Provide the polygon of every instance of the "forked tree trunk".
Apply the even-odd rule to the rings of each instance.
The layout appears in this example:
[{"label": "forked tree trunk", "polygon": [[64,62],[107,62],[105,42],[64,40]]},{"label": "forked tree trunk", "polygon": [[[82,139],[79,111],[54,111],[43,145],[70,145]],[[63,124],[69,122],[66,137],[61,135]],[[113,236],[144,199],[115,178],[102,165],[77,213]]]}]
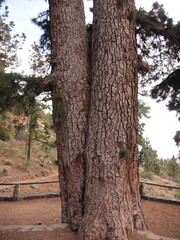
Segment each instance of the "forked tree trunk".
[{"label": "forked tree trunk", "polygon": [[91,101],[88,128],[86,151],[87,165],[86,173],[85,214],[81,225],[79,234],[81,239],[88,240],[122,240],[127,239],[127,234],[136,229],[145,230],[146,228],[141,208],[139,189],[138,164],[138,116],[137,111],[138,107],[137,96],[138,87],[137,70],[137,58],[135,32],[135,23],[132,16],[135,9],[134,0],[94,0],[94,14],[92,52],[92,81],[90,101]]},{"label": "forked tree trunk", "polygon": [[50,6],[51,35],[52,53],[52,66],[53,70],[52,75],[52,79],[54,88],[53,93],[53,104],[54,120],[56,131],[58,155],[60,174],[60,187],[62,203],[62,221],[66,223],[76,224],[81,220],[83,212],[84,196],[84,155],[85,135],[87,116],[87,107],[88,83],[87,79],[88,75],[87,46],[85,22],[83,0],[49,0]]}]

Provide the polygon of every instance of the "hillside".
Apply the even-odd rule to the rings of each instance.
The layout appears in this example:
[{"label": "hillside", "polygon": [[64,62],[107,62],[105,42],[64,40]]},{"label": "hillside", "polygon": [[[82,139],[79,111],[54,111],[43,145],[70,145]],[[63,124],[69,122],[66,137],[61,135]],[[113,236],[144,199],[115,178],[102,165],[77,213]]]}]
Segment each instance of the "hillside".
[{"label": "hillside", "polygon": [[[57,158],[56,155],[56,148],[50,147],[44,148],[41,142],[33,141],[32,147],[31,160],[29,161],[26,160],[26,145],[24,141],[13,140],[7,141],[0,141],[0,182],[6,183],[13,182],[22,182],[43,181],[58,180],[58,169],[55,163]],[[165,172],[162,172],[161,177],[151,172],[145,172],[144,168],[140,167],[140,181],[145,182],[157,183],[159,184],[173,186],[179,186],[178,181],[170,176]],[[175,199],[180,199],[180,191],[175,189],[156,187],[152,186],[144,185],[144,194],[148,195],[161,197]],[[59,191],[59,184],[46,184],[44,185],[39,185],[21,186],[20,194],[25,194],[47,192],[52,192]],[[13,187],[8,187],[0,186],[0,194],[10,196],[13,192]]]},{"label": "hillside", "polygon": [[[47,150],[43,149],[41,143],[34,141],[32,145],[32,149],[31,160],[29,161],[26,160],[26,145],[24,141],[11,140],[6,142],[0,140],[0,183],[21,182],[27,182],[49,180],[47,181],[54,180],[58,180],[58,171],[56,163],[55,165],[56,157],[56,149],[51,147]],[[59,190],[59,184],[49,184],[47,185],[39,185],[21,186],[20,194],[25,194],[45,192],[53,192]],[[0,194],[6,195],[8,196],[12,195],[13,187],[8,187],[0,186]]]},{"label": "hillside", "polygon": [[[144,172],[144,170],[141,166],[139,170],[140,174],[140,181],[143,182],[158,184],[170,186],[174,186],[178,187],[180,186],[179,182],[175,179],[174,179],[165,172],[163,172],[161,176],[155,174],[151,172]],[[164,188],[155,186],[145,185],[144,183],[143,193],[146,195],[157,197],[160,197],[168,199],[173,199],[180,200],[180,190],[168,188]],[[150,174],[150,178],[149,176]],[[146,176],[148,177],[145,177]]]}]

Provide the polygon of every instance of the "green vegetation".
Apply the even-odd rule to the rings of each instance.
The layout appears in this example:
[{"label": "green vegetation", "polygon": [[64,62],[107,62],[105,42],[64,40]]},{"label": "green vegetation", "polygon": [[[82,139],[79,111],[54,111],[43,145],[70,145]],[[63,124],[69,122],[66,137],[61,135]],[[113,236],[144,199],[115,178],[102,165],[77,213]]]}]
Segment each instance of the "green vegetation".
[{"label": "green vegetation", "polygon": [[[147,178],[151,180],[151,172],[153,174],[164,176],[166,175],[170,178],[175,182],[180,183],[180,164],[178,164],[177,160],[174,156],[170,159],[159,159],[157,158],[154,160],[150,158],[148,160],[148,155],[147,158],[140,163],[141,166],[144,167],[144,172],[139,175],[143,178]],[[150,177],[148,177],[149,175]]]},{"label": "green vegetation", "polygon": [[[8,13],[8,7],[5,7],[4,13],[0,15],[0,30],[1,34],[0,43],[0,110],[0,140],[7,141],[15,138],[17,139],[26,141],[26,158],[29,162],[31,158],[32,142],[35,140],[41,141],[45,146],[44,148],[49,147],[47,143],[50,137],[49,131],[51,123],[49,124],[45,117],[44,110],[46,107],[37,97],[43,92],[42,84],[39,82],[38,77],[42,76],[45,70],[45,67],[48,63],[46,57],[36,43],[33,44],[29,64],[33,72],[32,76],[24,76],[21,74],[7,72],[7,67],[16,67],[16,62],[18,62],[16,52],[22,45],[25,39],[24,33],[21,36],[17,34],[12,37],[12,30],[14,26],[14,22],[7,23]],[[14,115],[21,117],[24,116],[25,118],[24,122],[20,121],[15,123],[11,120]],[[42,124],[38,123],[42,120]],[[3,7],[0,4],[0,9]]]},{"label": "green vegetation", "polygon": [[178,189],[176,194],[174,194],[174,196],[175,198],[180,199],[180,191]]},{"label": "green vegetation", "polygon": [[38,189],[38,186],[36,184],[32,184],[29,186],[33,189]]},{"label": "green vegetation", "polygon": [[149,171],[145,171],[141,173],[140,172],[140,177],[146,179],[150,179],[148,180],[152,181],[154,180],[154,176],[153,172]]},{"label": "green vegetation", "polygon": [[158,175],[160,175],[160,165],[158,159],[157,151],[153,150],[151,146],[149,141],[148,140],[144,140],[141,151],[140,150],[139,156],[139,160],[140,164],[144,167],[145,171],[151,171]]},{"label": "green vegetation", "polygon": [[56,141],[52,141],[50,139],[47,143],[48,146],[52,148],[56,148]]},{"label": "green vegetation", "polygon": [[126,158],[130,157],[130,150],[128,149],[126,149],[120,152],[119,153],[119,158]]},{"label": "green vegetation", "polygon": [[[13,169],[16,169],[24,172],[28,172],[31,169],[35,169],[36,165],[40,172],[41,170],[42,172],[42,168],[46,169],[50,171],[57,168],[55,162],[57,158],[56,147],[52,143],[52,146],[48,146],[45,142],[33,139],[32,146],[32,151],[31,160],[27,161],[26,160],[26,143],[25,139],[20,141],[15,139],[11,139],[10,141],[4,141],[0,140],[0,155],[4,160],[0,162],[0,175],[3,176],[9,175]],[[54,133],[51,129],[50,135],[52,139],[51,141],[54,143]]]},{"label": "green vegetation", "polygon": [[9,113],[7,112],[8,113],[1,114],[0,117],[0,140],[7,141],[11,139],[12,136],[13,138],[15,131],[15,130],[11,121],[10,122],[10,118],[11,118]]},{"label": "green vegetation", "polygon": [[144,129],[145,124],[141,122],[143,118],[149,118],[150,108],[150,107],[146,105],[143,101],[139,101],[139,115],[138,113],[139,119],[139,149],[140,147],[139,154],[139,164],[144,168],[144,172],[142,174],[141,172],[141,177],[150,179],[151,180],[153,176],[152,174],[160,175],[161,176],[165,174],[167,174],[173,178],[176,182],[180,182],[180,164],[178,164],[177,159],[173,155],[171,159],[159,159],[158,155],[156,150],[153,149],[151,145],[149,140],[143,137]]}]

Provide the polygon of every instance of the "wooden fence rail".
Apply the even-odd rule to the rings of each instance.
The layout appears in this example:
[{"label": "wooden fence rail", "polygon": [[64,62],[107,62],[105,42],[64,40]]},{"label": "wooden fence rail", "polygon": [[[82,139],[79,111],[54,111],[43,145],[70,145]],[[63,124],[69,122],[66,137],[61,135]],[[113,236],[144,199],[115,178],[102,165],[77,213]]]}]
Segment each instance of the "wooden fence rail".
[{"label": "wooden fence rail", "polygon": [[57,183],[60,181],[56,180],[58,181],[51,181],[37,182],[26,182],[12,183],[0,183],[0,187],[2,185],[24,185],[39,184],[44,184],[53,183]]},{"label": "wooden fence rail", "polygon": [[143,184],[155,186],[167,188],[178,189],[180,189],[180,187],[167,185],[157,184],[144,182],[140,182],[140,184]]}]

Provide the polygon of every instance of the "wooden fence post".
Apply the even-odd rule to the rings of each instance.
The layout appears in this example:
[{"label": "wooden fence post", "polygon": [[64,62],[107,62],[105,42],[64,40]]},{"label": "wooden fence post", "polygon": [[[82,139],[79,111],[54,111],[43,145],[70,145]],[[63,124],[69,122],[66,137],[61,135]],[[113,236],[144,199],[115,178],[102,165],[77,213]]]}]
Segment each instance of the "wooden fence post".
[{"label": "wooden fence post", "polygon": [[16,201],[19,199],[19,185],[15,185],[14,188],[13,196],[13,200]]},{"label": "wooden fence post", "polygon": [[141,181],[139,186],[140,192],[140,196],[144,195],[143,194],[143,183]]}]

